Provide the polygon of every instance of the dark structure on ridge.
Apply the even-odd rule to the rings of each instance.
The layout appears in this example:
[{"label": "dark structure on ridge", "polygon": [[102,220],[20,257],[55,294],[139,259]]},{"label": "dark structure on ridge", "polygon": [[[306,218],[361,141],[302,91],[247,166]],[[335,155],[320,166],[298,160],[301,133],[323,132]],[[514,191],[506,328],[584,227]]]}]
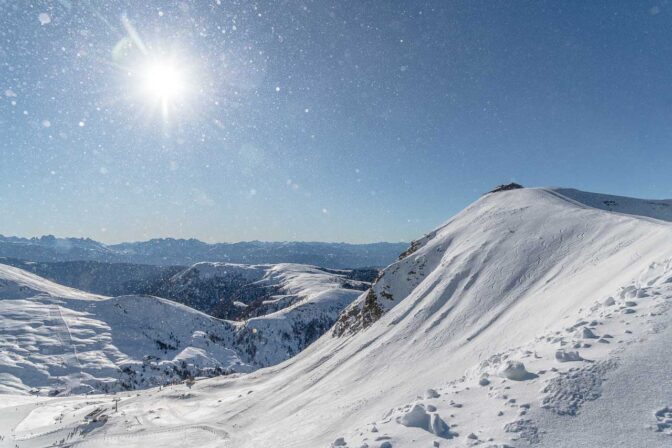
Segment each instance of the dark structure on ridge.
[{"label": "dark structure on ridge", "polygon": [[487,193],[493,193],[525,188],[521,185],[516,183],[511,183],[507,184],[502,184]]}]

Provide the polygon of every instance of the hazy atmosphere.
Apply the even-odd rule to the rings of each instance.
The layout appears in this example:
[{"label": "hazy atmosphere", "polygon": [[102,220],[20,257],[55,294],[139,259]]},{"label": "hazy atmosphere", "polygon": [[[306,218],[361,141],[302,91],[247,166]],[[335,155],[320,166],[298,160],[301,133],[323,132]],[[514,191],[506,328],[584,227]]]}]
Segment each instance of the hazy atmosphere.
[{"label": "hazy atmosphere", "polygon": [[0,130],[0,234],[25,236],[48,235],[89,237],[108,243],[170,236],[214,241],[281,240],[371,242],[376,241],[409,241],[430,230],[498,183],[515,181],[527,186],[558,185],[651,198],[672,196],[666,179],[672,166],[669,155],[672,59],[672,6],[664,2],[359,2],[102,1],[0,2]]}]

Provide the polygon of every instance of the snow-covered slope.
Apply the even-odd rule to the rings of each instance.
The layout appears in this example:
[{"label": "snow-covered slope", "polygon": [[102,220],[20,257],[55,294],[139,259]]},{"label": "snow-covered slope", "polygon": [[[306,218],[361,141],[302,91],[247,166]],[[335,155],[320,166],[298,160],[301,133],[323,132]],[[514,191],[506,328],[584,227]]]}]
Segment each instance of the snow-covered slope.
[{"label": "snow-covered slope", "polygon": [[155,291],[171,277],[186,268],[181,266],[162,266],[142,264],[114,263],[108,263],[93,261],[76,261],[42,262],[30,261],[13,258],[0,257],[0,264],[13,266],[50,280],[61,285],[96,294],[108,296],[133,295],[158,295]]},{"label": "snow-covered slope", "polygon": [[[367,295],[363,296],[345,312],[334,330],[337,335],[356,331],[366,327],[413,292],[423,304],[416,309],[429,317],[434,314],[441,301],[457,296],[460,302],[452,301],[448,310],[453,311],[456,306],[465,307],[466,326],[477,325],[486,326],[527,290],[547,277],[551,280],[556,272],[570,264],[573,272],[583,270],[586,255],[590,264],[597,263],[604,255],[590,253],[595,244],[601,243],[609,236],[607,247],[612,251],[631,244],[634,238],[628,235],[628,228],[637,226],[643,216],[666,221],[672,219],[672,201],[651,201],[590,193],[569,189],[526,189],[511,192],[491,193],[431,233],[411,244],[411,248],[402,255],[402,259],[384,271]],[[636,222],[619,216],[596,212],[594,208],[609,210],[617,209],[620,213],[639,217]],[[429,293],[439,303],[433,307],[422,298]],[[565,259],[570,251],[575,257],[574,261]],[[608,278],[612,273],[606,270],[600,274]],[[423,325],[434,325],[431,320]],[[613,222],[621,223],[616,229]],[[476,228],[480,235],[473,235]]]},{"label": "snow-covered slope", "polygon": [[327,290],[338,288],[366,290],[370,283],[350,279],[355,271],[349,270],[328,270],[312,266],[286,263],[271,265],[247,265],[219,262],[200,262],[174,275],[151,292],[156,295],[177,301],[216,317],[237,320],[267,314],[287,307]]},{"label": "snow-covered slope", "polygon": [[[401,259],[386,269],[370,293],[365,291],[332,331],[287,362],[237,378],[216,378],[197,382],[189,391],[184,385],[143,392],[138,396],[121,394],[118,413],[113,410],[112,397],[35,402],[9,401],[2,412],[9,445],[44,446],[61,439],[86,446],[196,446],[275,447],[360,446],[384,448],[414,446],[525,446],[530,443],[542,446],[669,446],[672,440],[672,386],[669,374],[644,372],[654,368],[669,370],[672,356],[662,349],[672,343],[669,321],[672,298],[672,227],[662,212],[637,214],[648,207],[638,200],[622,201],[618,214],[599,206],[603,196],[552,189],[524,189],[488,194],[417,243]],[[84,420],[84,415],[98,408],[107,418]],[[604,415],[599,400],[616,407]]]},{"label": "snow-covered slope", "polygon": [[169,299],[183,304],[217,318],[233,320],[243,320],[277,311],[323,290],[338,287],[349,289],[366,290],[379,271],[374,268],[337,270],[304,265],[284,263],[275,265],[247,265],[219,262],[200,262],[189,267],[80,261],[58,262],[36,262],[0,257],[0,263],[16,267],[48,279],[56,283],[92,293],[110,296],[133,295],[151,295]]},{"label": "snow-covered slope", "polygon": [[[153,296],[125,296],[110,298],[89,294],[59,285],[16,268],[0,264],[0,392],[37,392],[52,395],[126,390],[166,384],[194,376],[212,376],[237,372],[246,372],[283,361],[299,352],[331,327],[341,311],[362,292],[344,288],[339,276],[305,265],[278,265],[262,269],[240,266],[234,268],[247,272],[259,272],[259,281],[277,282],[292,292],[293,301],[275,312],[241,322],[219,320],[180,304]],[[200,266],[202,275],[211,275],[214,270],[225,266]]]},{"label": "snow-covered slope", "polygon": [[12,298],[13,299],[19,299],[33,296],[39,294],[44,294],[56,297],[68,298],[72,299],[93,300],[102,298],[102,296],[82,292],[75,289],[63,286],[17,268],[2,264],[0,271],[0,299]]},{"label": "snow-covered slope", "polygon": [[[245,347],[250,363],[257,367],[273,365],[290,358],[302,350],[331,328],[342,311],[360,295],[362,289],[366,289],[367,283],[346,278],[349,271],[337,272],[327,272],[311,265],[284,264],[240,267],[235,268],[245,270],[248,280],[261,273],[251,274],[248,269],[259,269],[264,276],[248,286],[263,286],[265,291],[270,291],[274,294],[253,295],[256,299],[245,304],[248,308],[252,308],[254,316],[238,324],[236,343],[241,349]],[[214,275],[219,269],[230,270],[231,265],[221,264],[214,266],[210,265],[204,272],[208,275]],[[246,291],[258,291],[258,289],[243,289],[242,300]]]},{"label": "snow-covered slope", "polygon": [[614,212],[643,217],[648,217],[660,220],[668,221],[672,221],[672,200],[645,200],[604,194],[588,193],[574,189],[566,189],[554,189],[555,192],[582,205]]}]

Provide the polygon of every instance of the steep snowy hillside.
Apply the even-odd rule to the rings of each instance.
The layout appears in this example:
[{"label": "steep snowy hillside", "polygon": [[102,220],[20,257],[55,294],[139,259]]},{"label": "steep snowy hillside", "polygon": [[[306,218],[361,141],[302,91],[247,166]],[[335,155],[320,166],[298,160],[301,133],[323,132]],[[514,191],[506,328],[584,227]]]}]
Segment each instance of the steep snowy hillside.
[{"label": "steep snowy hillside", "polygon": [[[486,309],[478,308],[496,319],[499,312],[509,308],[501,299],[515,300],[522,293],[521,286],[530,287],[526,279],[560,269],[554,265],[564,258],[569,251],[585,251],[593,241],[605,237],[599,231],[608,224],[589,221],[568,226],[566,222],[568,218],[562,215],[553,218],[537,216],[538,202],[550,201],[554,197],[572,206],[568,210],[579,213],[575,208],[585,208],[589,213],[593,207],[639,217],[648,217],[666,221],[672,220],[672,201],[651,201],[592,193],[569,189],[527,189],[508,193],[491,193],[431,233],[411,243],[411,247],[401,255],[401,260],[386,269],[379,277],[367,295],[360,298],[342,315],[334,329],[337,336],[358,331],[370,325],[413,292],[425,291],[418,298],[430,293],[434,296],[440,291],[444,301],[454,296],[464,297],[464,293],[477,298],[477,302],[468,303],[463,299],[458,300],[461,306],[475,308],[485,303]],[[495,284],[500,289],[494,291],[500,300],[487,303],[484,297],[494,292],[470,291],[472,286],[483,287],[474,282],[488,271],[488,281],[482,285],[490,290]],[[439,298],[435,307],[428,308],[425,300],[419,310],[426,314],[434,314],[437,305],[450,312],[458,303],[451,301],[450,308],[444,308]],[[632,239],[611,234],[610,244],[629,245]],[[473,322],[477,318],[482,326],[488,324],[480,314],[473,314],[468,319]],[[474,239],[474,228],[479,228],[480,235]],[[582,269],[579,263],[573,262],[577,270]]]},{"label": "steep snowy hillside", "polygon": [[[125,390],[167,384],[195,376],[210,376],[249,371],[283,361],[299,352],[331,327],[341,311],[362,292],[344,288],[338,277],[309,266],[295,265],[278,265],[260,272],[261,280],[280,283],[293,294],[290,301],[276,311],[241,322],[223,321],[167,300],[151,296],[125,296],[110,298],[89,294],[59,285],[13,267],[0,264],[0,392],[33,392],[53,395]],[[238,266],[236,268],[255,272],[257,268]],[[283,295],[271,298],[279,302],[289,296]],[[210,272],[201,267],[203,276]]]},{"label": "steep snowy hillside", "polygon": [[672,358],[666,349],[672,341],[672,245],[672,226],[661,212],[637,214],[651,201],[622,200],[616,214],[604,205],[603,196],[555,189],[519,189],[488,194],[411,247],[403,258],[385,269],[369,293],[364,291],[331,332],[285,363],[235,378],[215,378],[198,382],[189,390],[183,385],[119,395],[118,412],[111,396],[32,401],[8,397],[0,420],[7,446],[38,447],[64,440],[71,445],[101,446],[295,447],[336,446],[383,448],[414,446],[454,447],[473,446],[629,446],[666,447],[672,442],[672,378],[666,374],[672,367]]}]

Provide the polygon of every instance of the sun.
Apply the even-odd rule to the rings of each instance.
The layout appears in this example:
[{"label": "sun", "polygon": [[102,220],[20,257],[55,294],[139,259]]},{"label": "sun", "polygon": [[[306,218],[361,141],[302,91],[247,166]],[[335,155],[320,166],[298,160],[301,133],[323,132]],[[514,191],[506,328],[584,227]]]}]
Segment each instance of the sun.
[{"label": "sun", "polygon": [[145,105],[143,109],[150,118],[157,111],[166,123],[170,122],[176,117],[183,117],[193,102],[193,97],[197,95],[196,80],[192,77],[190,68],[192,65],[188,61],[177,56],[144,54],[133,64],[129,68],[129,80],[132,84],[130,88],[136,99]]},{"label": "sun", "polygon": [[181,100],[188,89],[188,82],[186,75],[174,61],[166,60],[153,60],[144,65],[140,72],[141,89],[144,95],[150,100],[157,101],[166,106]]},{"label": "sun", "polygon": [[128,62],[119,65],[126,74],[123,79],[123,84],[124,95],[133,106],[139,117],[144,117],[146,123],[154,122],[156,118],[161,119],[166,130],[180,124],[197,113],[197,107],[202,106],[204,98],[204,82],[202,76],[203,70],[198,69],[197,64],[190,58],[177,50],[167,53],[156,50],[147,49],[143,52],[139,51],[128,57]]},{"label": "sun", "polygon": [[154,40],[146,42],[141,38],[141,34],[126,16],[122,15],[121,21],[126,33],[114,46],[111,51],[112,63],[124,76],[119,78],[121,98],[125,99],[137,114],[137,118],[144,118],[147,124],[158,118],[162,119],[165,131],[185,121],[201,115],[200,109],[210,98],[210,83],[205,69],[194,55],[194,48],[184,47],[177,41],[162,39],[156,35]]},{"label": "sun", "polygon": [[141,76],[142,87],[144,92],[150,99],[154,99],[163,102],[171,102],[180,99],[184,94],[187,89],[187,82],[185,75],[175,63],[170,61],[151,61],[142,69]]}]

